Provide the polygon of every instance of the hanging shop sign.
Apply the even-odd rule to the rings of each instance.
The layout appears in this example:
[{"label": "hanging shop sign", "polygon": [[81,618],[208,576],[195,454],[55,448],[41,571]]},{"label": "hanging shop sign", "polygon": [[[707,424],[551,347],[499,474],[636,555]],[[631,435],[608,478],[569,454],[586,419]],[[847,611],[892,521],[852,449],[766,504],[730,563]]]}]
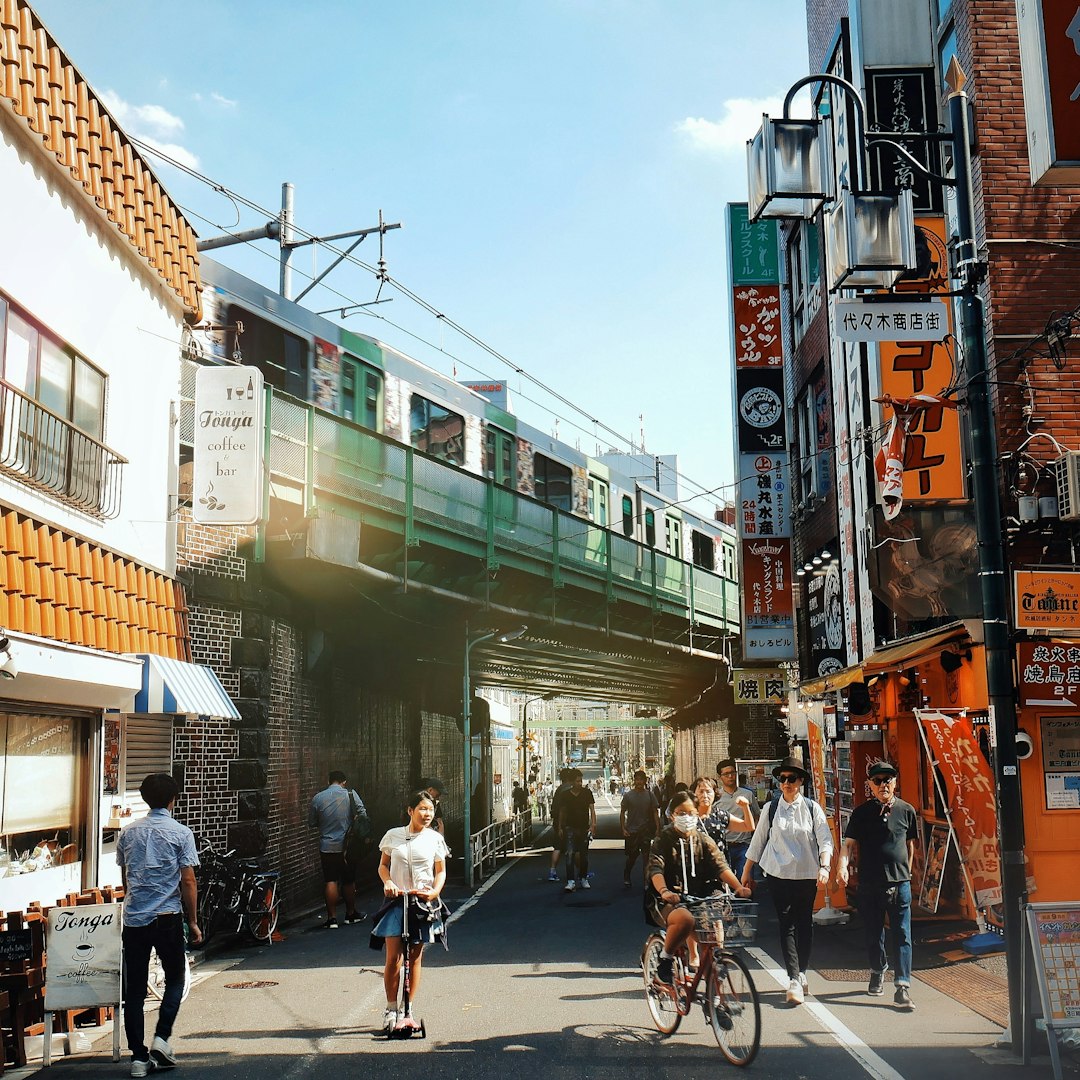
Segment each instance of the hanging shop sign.
[{"label": "hanging shop sign", "polygon": [[789,454],[777,453],[741,454],[739,460],[739,518],[741,535],[745,537],[791,536],[790,467]]},{"label": "hanging shop sign", "polygon": [[939,712],[915,710],[930,751],[944,780],[949,807],[949,817],[956,836],[961,857],[971,882],[976,905],[981,908],[1002,903],[1000,864],[994,804],[995,783],[989,765],[979,748],[970,718],[963,716],[947,716]]},{"label": "hanging shop sign", "polygon": [[843,581],[840,561],[834,558],[819,571],[814,571],[803,578],[805,595],[811,675],[819,677],[833,675],[844,668],[847,654],[844,633]]},{"label": "hanging shop sign", "polygon": [[788,690],[787,677],[781,669],[775,668],[762,669],[748,668],[738,668],[733,670],[733,684],[734,700],[736,704],[772,704],[781,705],[787,701]]},{"label": "hanging shop sign", "polygon": [[781,370],[744,369],[736,371],[736,402],[739,449],[742,453],[766,451],[775,453],[783,450],[786,445],[786,432],[784,376]]},{"label": "hanging shop sign", "polygon": [[1080,630],[1080,572],[1052,571],[1014,571],[1014,626],[1018,629],[1039,629],[1057,632]]},{"label": "hanging shop sign", "polygon": [[196,373],[192,515],[196,522],[223,525],[251,525],[261,521],[264,483],[263,374],[255,367],[230,365],[221,367],[200,367]]},{"label": "hanging shop sign", "polygon": [[783,357],[780,312],[780,285],[759,285],[747,284],[733,288],[733,332],[736,368],[755,367],[780,367],[783,363]]},{"label": "hanging shop sign", "polygon": [[950,334],[949,310],[945,302],[940,300],[927,302],[909,301],[886,303],[869,302],[856,299],[842,299],[835,302],[834,319],[837,336],[845,342],[941,342]]},{"label": "hanging shop sign", "polygon": [[1075,709],[1080,711],[1080,644],[1043,643],[1026,641],[1016,644],[1017,668],[1017,684],[1021,704],[1026,706]]}]

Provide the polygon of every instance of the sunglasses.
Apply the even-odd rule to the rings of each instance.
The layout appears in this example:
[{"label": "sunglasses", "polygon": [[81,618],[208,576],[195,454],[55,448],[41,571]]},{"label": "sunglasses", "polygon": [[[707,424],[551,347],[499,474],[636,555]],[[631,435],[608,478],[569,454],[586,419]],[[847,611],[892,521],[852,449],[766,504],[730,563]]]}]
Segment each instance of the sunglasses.
[{"label": "sunglasses", "polygon": [[800,782],[802,778],[799,776],[790,774],[786,774],[778,777],[779,782],[782,784],[796,783]]},{"label": "sunglasses", "polygon": [[892,783],[897,778],[893,777],[870,777],[870,783],[876,786]]}]

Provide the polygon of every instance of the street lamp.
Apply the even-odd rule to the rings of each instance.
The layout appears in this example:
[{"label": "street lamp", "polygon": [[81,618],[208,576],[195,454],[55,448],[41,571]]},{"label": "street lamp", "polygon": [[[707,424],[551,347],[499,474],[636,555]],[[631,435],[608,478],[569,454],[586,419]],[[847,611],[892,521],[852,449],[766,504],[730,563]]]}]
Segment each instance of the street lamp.
[{"label": "street lamp", "polygon": [[527,726],[527,707],[535,701],[550,701],[558,695],[554,692],[547,692],[530,698],[522,704],[521,729],[521,770],[523,786],[527,787],[528,765]]},{"label": "street lamp", "polygon": [[463,852],[465,861],[466,883],[471,889],[473,882],[473,871],[471,841],[472,756],[470,657],[472,649],[483,642],[492,641],[502,644],[521,637],[526,633],[528,628],[524,625],[508,631],[492,631],[471,637],[466,624],[463,670],[463,706],[464,764],[464,832]]},{"label": "street lamp", "polygon": [[[1023,812],[1016,751],[1017,721],[1010,646],[1005,548],[994,452],[994,434],[985,348],[984,304],[978,288],[986,272],[977,252],[971,174],[971,143],[966,77],[954,56],[946,76],[954,174],[952,179],[932,174],[902,146],[886,138],[865,139],[864,110],[858,91],[850,82],[830,74],[810,75],[793,85],[784,102],[785,120],[794,92],[807,83],[831,83],[842,88],[855,107],[858,123],[856,134],[856,188],[862,171],[862,158],[868,145],[887,145],[930,181],[955,188],[960,322],[967,381],[967,405],[970,433],[972,491],[978,545],[988,703],[995,746],[996,795],[1011,1039],[1014,1052],[1020,1052],[1023,1008],[1023,903],[1026,897]],[[769,169],[758,162],[767,140],[761,136],[750,143],[750,176],[769,176]],[[790,200],[799,191],[805,196],[823,186],[810,175],[801,184],[792,180],[777,195]],[[770,192],[755,195],[760,216],[767,216]],[[846,252],[849,265],[858,263],[859,253]],[[840,279],[839,287],[854,286],[855,278]],[[830,220],[826,227],[836,236],[838,222]],[[897,252],[907,242],[896,236]],[[790,154],[785,165],[790,168],[793,158]]]}]

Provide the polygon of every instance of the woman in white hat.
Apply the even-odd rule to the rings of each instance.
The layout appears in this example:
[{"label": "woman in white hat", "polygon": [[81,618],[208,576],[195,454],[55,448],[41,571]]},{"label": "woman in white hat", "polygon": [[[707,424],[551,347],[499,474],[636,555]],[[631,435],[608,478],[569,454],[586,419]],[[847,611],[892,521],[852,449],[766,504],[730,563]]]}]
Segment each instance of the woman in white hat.
[{"label": "woman in white hat", "polygon": [[779,924],[781,945],[789,980],[787,1001],[801,1005],[805,996],[813,933],[813,911],[818,885],[828,883],[834,843],[827,820],[820,806],[802,795],[802,787],[809,774],[798,759],[786,758],[772,772],[780,784],[781,796],[762,811],[748,849],[742,875],[742,885],[751,885],[753,865],[759,863],[767,877]]}]

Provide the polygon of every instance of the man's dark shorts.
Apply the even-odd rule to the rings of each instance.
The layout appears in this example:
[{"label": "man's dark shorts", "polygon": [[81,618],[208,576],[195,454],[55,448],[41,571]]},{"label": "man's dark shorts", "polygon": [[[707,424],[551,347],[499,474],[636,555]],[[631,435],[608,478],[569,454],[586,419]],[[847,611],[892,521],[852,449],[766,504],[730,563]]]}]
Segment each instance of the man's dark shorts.
[{"label": "man's dark shorts", "polygon": [[355,868],[347,863],[342,852],[320,852],[320,858],[324,883],[337,882],[344,885],[350,885],[355,883]]}]

